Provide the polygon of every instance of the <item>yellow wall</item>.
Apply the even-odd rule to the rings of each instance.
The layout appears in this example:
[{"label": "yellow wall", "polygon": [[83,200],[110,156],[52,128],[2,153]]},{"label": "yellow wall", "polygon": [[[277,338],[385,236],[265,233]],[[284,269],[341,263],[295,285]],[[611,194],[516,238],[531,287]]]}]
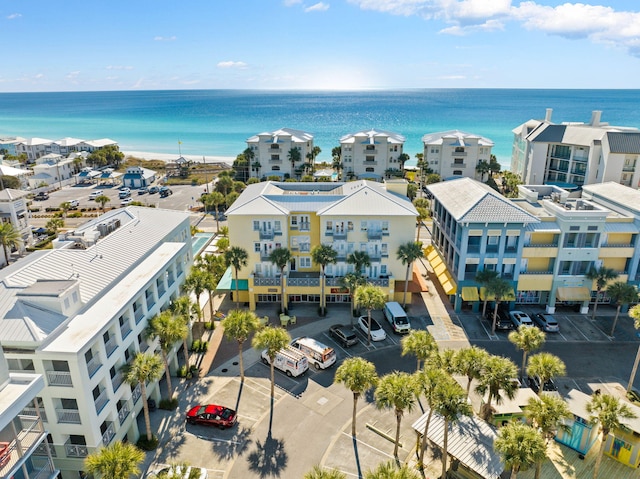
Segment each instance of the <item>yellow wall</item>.
[{"label": "yellow wall", "polygon": [[527,262],[527,271],[549,271],[550,258],[546,257],[530,257]]},{"label": "yellow wall", "polygon": [[519,274],[517,288],[520,291],[550,291],[552,287],[553,279],[553,274],[546,275],[534,274]]},{"label": "yellow wall", "polygon": [[607,233],[607,244],[612,244],[627,245],[631,244],[632,240],[632,233]]},{"label": "yellow wall", "polygon": [[616,271],[623,271],[625,268],[626,262],[626,258],[604,258],[603,261],[603,265],[604,267],[613,269]]},{"label": "yellow wall", "polygon": [[525,258],[540,257],[553,258],[557,257],[558,253],[558,247],[535,247],[529,246],[531,247],[524,247],[523,250],[522,257]]},{"label": "yellow wall", "polygon": [[554,237],[558,235],[553,233],[549,233],[535,232],[537,233],[532,233],[531,238],[531,246],[535,245],[552,244],[554,240]]}]

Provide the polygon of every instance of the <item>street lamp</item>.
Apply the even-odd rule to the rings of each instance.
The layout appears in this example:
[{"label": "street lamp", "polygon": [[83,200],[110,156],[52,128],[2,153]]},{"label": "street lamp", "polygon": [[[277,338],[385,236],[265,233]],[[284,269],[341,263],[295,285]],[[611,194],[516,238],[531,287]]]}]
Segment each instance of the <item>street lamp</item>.
[{"label": "street lamp", "polygon": [[206,192],[208,195],[209,191],[208,180],[207,172],[206,159],[204,155],[203,156],[203,160],[204,168],[205,180]]}]

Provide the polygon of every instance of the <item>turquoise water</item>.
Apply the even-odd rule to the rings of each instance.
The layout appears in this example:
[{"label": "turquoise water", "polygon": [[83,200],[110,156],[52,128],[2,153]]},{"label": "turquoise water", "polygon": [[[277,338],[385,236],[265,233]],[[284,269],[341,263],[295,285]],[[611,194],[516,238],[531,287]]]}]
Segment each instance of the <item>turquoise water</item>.
[{"label": "turquoise water", "polygon": [[340,136],[360,130],[373,128],[398,132],[406,137],[405,151],[412,157],[422,150],[421,137],[426,133],[456,129],[483,135],[495,141],[494,153],[503,164],[508,164],[511,157],[512,129],[531,118],[544,118],[546,108],[554,108],[553,121],[589,121],[592,110],[603,110],[602,121],[618,125],[640,127],[640,90],[523,90],[501,89],[434,89],[420,90],[333,92],[208,90],[45,93],[0,93],[0,136],[44,137],[54,140],[68,136],[86,139],[108,137],[118,141],[122,149],[178,154],[178,141],[182,141],[181,154],[235,157],[244,150],[247,138],[257,133],[285,127],[304,130],[314,134],[316,145],[321,148],[320,160],[329,160],[332,148],[338,145]]},{"label": "turquoise water", "polygon": [[211,240],[215,235],[212,233],[196,233],[192,239],[192,252],[194,258],[198,256],[205,248]]}]

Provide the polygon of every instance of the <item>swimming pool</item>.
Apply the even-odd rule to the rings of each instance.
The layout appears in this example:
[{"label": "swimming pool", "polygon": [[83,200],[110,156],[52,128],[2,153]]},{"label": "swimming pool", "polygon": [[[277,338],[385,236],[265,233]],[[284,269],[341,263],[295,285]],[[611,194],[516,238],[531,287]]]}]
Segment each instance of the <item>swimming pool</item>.
[{"label": "swimming pool", "polygon": [[216,234],[212,233],[196,233],[192,239],[192,252],[194,258],[198,256],[206,247]]}]

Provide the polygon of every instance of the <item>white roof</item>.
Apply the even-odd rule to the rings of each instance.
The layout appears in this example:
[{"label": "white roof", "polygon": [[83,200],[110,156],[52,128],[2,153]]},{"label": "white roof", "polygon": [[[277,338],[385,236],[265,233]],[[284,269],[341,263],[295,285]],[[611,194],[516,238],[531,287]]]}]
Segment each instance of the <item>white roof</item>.
[{"label": "white roof", "polygon": [[0,165],[0,174],[7,176],[18,176],[27,175],[31,173],[29,170],[26,170],[4,165]]},{"label": "white roof", "polygon": [[[26,407],[27,407],[44,387],[44,381],[41,375],[21,372],[19,373],[10,373],[8,380],[0,385],[0,431],[5,429],[21,412]],[[0,360],[5,361],[4,356],[0,354]]]},{"label": "white roof", "polygon": [[592,184],[583,186],[583,190],[587,195],[591,195],[599,200],[604,200],[608,202],[612,202],[633,210],[640,211],[640,191],[630,187],[625,186],[615,182],[604,182],[606,183]]},{"label": "white roof", "polygon": [[465,146],[466,144],[465,140],[470,139],[477,139],[480,146],[493,146],[494,142],[487,138],[482,136],[457,130],[450,130],[448,131],[426,134],[422,137],[422,141],[424,144],[435,145],[440,145],[444,143],[451,144],[452,140],[461,146]]},{"label": "white roof", "polygon": [[272,138],[267,142],[274,143],[278,143],[280,137],[285,137],[290,138],[291,141],[301,143],[313,140],[314,136],[310,133],[301,130],[297,130],[288,128],[283,128],[270,132],[263,132],[253,136],[246,140],[248,142],[258,142],[260,136],[269,136]]},{"label": "white roof", "polygon": [[9,188],[4,189],[0,191],[0,201],[11,201],[25,197],[29,195],[30,193],[26,191],[21,190],[17,190]]},{"label": "white roof", "polygon": [[32,146],[45,145],[53,143],[53,140],[34,137],[35,138],[24,139],[18,143],[23,144],[27,146]]},{"label": "white roof", "polygon": [[399,134],[387,131],[372,129],[365,131],[361,131],[345,135],[339,139],[340,144],[353,144],[357,142],[361,144],[376,144],[381,143],[376,139],[386,139],[387,142],[393,144],[404,144],[405,141],[405,137]]},{"label": "white roof", "polygon": [[42,156],[38,159],[47,161],[48,160],[52,160],[61,159],[62,157],[62,155],[55,153],[51,153]]},{"label": "white roof", "polygon": [[75,138],[67,137],[62,139],[61,139],[54,142],[56,144],[60,146],[67,147],[77,145],[77,144],[82,142],[83,140]]},{"label": "white roof", "polygon": [[102,147],[110,145],[117,145],[117,142],[113,140],[106,138],[102,138],[104,139],[88,140],[83,142],[86,144],[95,147]]}]

